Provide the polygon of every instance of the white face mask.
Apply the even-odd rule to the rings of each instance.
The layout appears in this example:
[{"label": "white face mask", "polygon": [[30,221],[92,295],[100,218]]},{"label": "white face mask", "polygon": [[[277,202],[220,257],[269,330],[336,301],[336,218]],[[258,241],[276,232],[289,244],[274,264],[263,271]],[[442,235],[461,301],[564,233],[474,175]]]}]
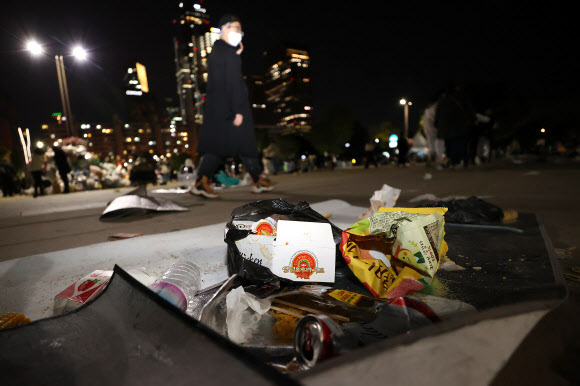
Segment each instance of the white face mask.
[{"label": "white face mask", "polygon": [[229,44],[235,47],[236,46],[241,42],[242,38],[242,34],[238,32],[237,32],[232,31],[228,32],[228,38]]}]

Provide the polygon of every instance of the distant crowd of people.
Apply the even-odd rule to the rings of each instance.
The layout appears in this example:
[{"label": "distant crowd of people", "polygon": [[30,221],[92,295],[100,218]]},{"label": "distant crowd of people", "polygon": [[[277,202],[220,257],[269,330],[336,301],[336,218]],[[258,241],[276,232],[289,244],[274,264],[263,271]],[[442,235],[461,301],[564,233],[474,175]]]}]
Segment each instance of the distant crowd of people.
[{"label": "distant crowd of people", "polygon": [[493,143],[493,131],[495,123],[492,110],[488,108],[482,113],[476,113],[462,86],[449,87],[437,100],[433,102],[425,109],[423,117],[423,126],[429,149],[429,155],[428,164],[440,167],[453,167],[475,165],[477,160],[488,162],[491,158],[491,150]]}]

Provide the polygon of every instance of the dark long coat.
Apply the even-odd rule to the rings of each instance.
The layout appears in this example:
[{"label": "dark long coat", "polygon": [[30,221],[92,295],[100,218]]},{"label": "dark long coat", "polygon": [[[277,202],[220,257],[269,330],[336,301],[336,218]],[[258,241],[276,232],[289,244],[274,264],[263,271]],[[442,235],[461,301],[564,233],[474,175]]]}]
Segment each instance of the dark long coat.
[{"label": "dark long coat", "polygon": [[[247,86],[242,76],[240,55],[236,54],[237,47],[233,47],[221,39],[215,42],[211,52],[208,57],[208,80],[206,96],[204,107],[204,120],[202,125],[198,150],[201,154],[212,153],[221,156],[232,156],[236,155],[253,157],[257,156],[256,142],[252,114],[250,107]],[[236,114],[243,114],[243,124],[237,127],[232,124]]]}]

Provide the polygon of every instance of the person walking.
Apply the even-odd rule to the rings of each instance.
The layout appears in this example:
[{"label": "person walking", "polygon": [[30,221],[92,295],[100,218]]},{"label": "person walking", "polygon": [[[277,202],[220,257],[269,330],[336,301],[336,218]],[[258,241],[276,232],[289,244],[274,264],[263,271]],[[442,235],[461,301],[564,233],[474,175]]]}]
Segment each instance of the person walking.
[{"label": "person walking", "polygon": [[437,129],[435,125],[435,117],[437,106],[437,101],[429,103],[428,107],[424,110],[423,121],[423,126],[429,149],[428,166],[434,166],[439,169],[442,158],[444,154],[444,141],[437,136]]},{"label": "person walking", "polygon": [[43,150],[39,148],[35,148],[32,153],[30,163],[28,164],[28,168],[33,178],[34,188],[34,192],[33,197],[38,197],[38,192],[40,189],[40,195],[45,195],[44,187],[43,185],[42,178],[45,168],[45,158]]},{"label": "person walking", "polygon": [[210,180],[224,157],[239,155],[244,166],[252,177],[253,182],[252,191],[258,193],[273,190],[273,184],[263,175],[259,162],[252,115],[248,95],[248,90],[242,76],[241,65],[241,54],[244,46],[241,42],[243,36],[241,23],[238,17],[229,14],[221,17],[218,24],[220,28],[220,39],[215,42],[208,57],[208,77],[206,97],[204,108],[204,119],[201,131],[198,152],[203,155],[198,170],[198,178],[189,193],[208,198],[217,198],[218,194],[210,187]]},{"label": "person walking", "polygon": [[465,157],[467,140],[468,139],[470,126],[473,121],[473,114],[469,104],[463,93],[462,88],[459,86],[448,89],[439,100],[436,110],[435,125],[438,137],[443,139],[445,143],[445,149],[449,162],[448,166],[457,167]]},{"label": "person walking", "polygon": [[54,161],[61,179],[63,181],[64,187],[63,193],[70,193],[69,185],[68,174],[71,170],[66,153],[58,146],[53,146],[52,149],[54,152]]}]

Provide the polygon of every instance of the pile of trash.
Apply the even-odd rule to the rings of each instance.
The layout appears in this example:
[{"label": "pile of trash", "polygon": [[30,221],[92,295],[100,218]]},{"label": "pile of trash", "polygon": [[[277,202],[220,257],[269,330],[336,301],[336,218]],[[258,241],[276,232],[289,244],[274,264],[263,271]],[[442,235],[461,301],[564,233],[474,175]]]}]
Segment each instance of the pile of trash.
[{"label": "pile of trash", "polygon": [[[253,202],[234,209],[224,229],[224,240],[227,245],[227,265],[229,279],[210,288],[201,288],[202,269],[193,262],[182,258],[158,277],[154,277],[143,267],[132,267],[126,270],[143,285],[188,315],[235,343],[241,345],[282,372],[309,370],[318,363],[341,353],[435,323],[447,317],[450,308],[463,311],[474,309],[465,303],[416,293],[430,284],[447,252],[444,229],[446,208],[398,208],[378,207],[376,213],[342,230],[304,202],[294,205],[280,199]],[[108,284],[114,271],[96,270],[70,284],[54,297],[54,315],[66,314],[96,298]],[[20,324],[27,322],[10,316]]]},{"label": "pile of trash", "polygon": [[[94,153],[87,150],[86,143],[79,139],[75,142],[70,138],[61,143],[61,149],[66,153],[71,171],[68,174],[69,185],[72,191],[81,191],[108,188],[114,188],[127,187],[131,185],[129,177],[130,172],[124,164],[118,163],[113,163],[99,160]],[[47,181],[46,185],[54,187],[46,193],[61,193],[64,189],[64,185],[60,177],[53,159],[55,154],[52,148],[48,148],[44,154],[48,162],[46,176]],[[26,193],[32,193],[31,189]]]}]

